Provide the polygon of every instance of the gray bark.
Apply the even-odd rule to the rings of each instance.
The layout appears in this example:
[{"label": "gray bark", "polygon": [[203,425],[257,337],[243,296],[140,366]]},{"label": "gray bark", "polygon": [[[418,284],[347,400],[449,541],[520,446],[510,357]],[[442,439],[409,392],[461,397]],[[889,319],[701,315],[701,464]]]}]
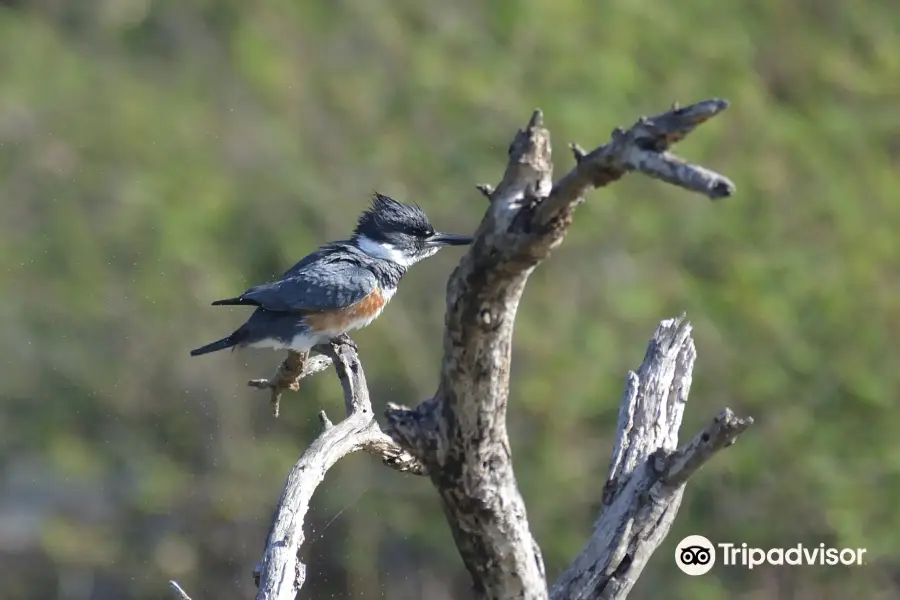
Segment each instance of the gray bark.
[{"label": "gray bark", "polygon": [[[475,596],[488,599],[624,599],[653,552],[665,537],[676,515],[687,479],[719,450],[730,445],[753,422],[726,409],[680,450],[678,436],[696,355],[689,324],[680,318],[661,321],[639,370],[629,373],[620,409],[617,435],[599,517],[584,548],[554,585],[548,589],[540,549],[530,532],[525,505],[516,483],[506,424],[510,352],[518,303],[531,272],[561,243],[585,194],[635,171],[716,199],[731,195],[735,186],[725,177],[669,154],[670,147],[728,106],[716,98],[638,121],[629,130],[615,129],[610,142],[588,153],[571,145],[577,166],[553,185],[550,135],[538,110],[511,143],[506,171],[496,188],[485,184],[477,187],[491,201],[470,249],[451,276],[447,287],[443,361],[437,393],[414,409],[388,404],[386,434],[374,420],[363,371],[352,342],[345,338],[323,349],[337,369],[345,394],[348,418],[334,426],[322,415],[324,430],[291,471],[278,505],[261,562],[255,572],[259,587],[258,599],[292,600],[306,578],[296,554],[303,540],[303,520],[312,495],[328,468],[347,453],[365,449],[396,469],[428,475],[436,488],[460,555],[472,578]],[[327,361],[290,356],[271,381],[259,380],[250,385],[272,390],[273,404],[284,389],[296,389],[299,377],[328,368]]]},{"label": "gray bark", "polygon": [[723,410],[707,427],[682,448],[678,450],[678,435],[689,391],[696,352],[690,333],[692,327],[682,317],[661,322],[650,343],[643,363],[637,372],[629,372],[621,404],[613,456],[603,495],[601,511],[589,540],[582,551],[552,587],[550,595],[553,600],[597,599],[622,599],[626,597],[652,554],[667,535],[679,507],[687,479],[719,450],[733,443],[753,422],[751,418],[738,418],[728,409]]},{"label": "gray bark", "polygon": [[[699,125],[728,107],[725,101],[714,99],[639,120],[628,130],[614,129],[611,142],[588,153],[572,144],[577,166],[553,185],[550,136],[540,111],[536,111],[525,129],[518,132],[509,149],[509,161],[503,178],[497,187],[478,186],[491,202],[474,244],[450,278],[447,291],[443,367],[436,397],[413,410],[393,409],[388,412],[388,432],[427,466],[442,502],[455,542],[472,579],[478,598],[543,600],[549,597],[540,550],[530,533],[525,506],[516,484],[506,426],[510,351],[517,306],[530,273],[563,239],[587,190],[614,182],[634,170],[716,199],[733,194],[735,186],[725,177],[676,157],[667,151]],[[600,559],[620,565],[622,548],[619,544],[615,555],[581,554],[579,566],[592,569],[587,582],[566,584],[573,574],[554,588],[554,598],[623,597],[630,585],[620,586],[624,593],[608,595],[604,583],[596,583],[597,571],[606,569]],[[637,458],[660,449],[664,438],[649,436],[642,449],[628,446],[625,462],[616,468],[617,478],[637,486],[641,481],[630,476]],[[665,370],[651,375],[654,406],[666,406]],[[667,427],[666,414],[637,413],[642,430]],[[626,571],[635,577],[644,563],[637,561]],[[657,530],[656,547],[668,530],[668,525]],[[673,517],[681,493],[668,507]],[[607,573],[605,581],[621,581]],[[630,440],[628,432],[620,432],[620,438]],[[655,349],[666,340],[650,342]],[[668,363],[657,368],[673,369]]]},{"label": "gray bark", "polygon": [[[329,345],[316,348],[329,356],[336,370],[344,391],[347,417],[336,425],[330,421],[324,411],[319,414],[324,430],[302,456],[289,475],[273,518],[262,559],[253,572],[258,586],[257,600],[293,600],[305,581],[306,571],[297,554],[304,540],[303,523],[312,495],[330,468],[341,458],[351,453],[362,450],[381,458],[384,463],[400,471],[424,474],[424,467],[383,432],[375,419],[363,370],[354,343],[347,338],[342,338]],[[319,371],[321,364],[309,369],[309,375]],[[299,373],[298,380],[308,373]]]}]

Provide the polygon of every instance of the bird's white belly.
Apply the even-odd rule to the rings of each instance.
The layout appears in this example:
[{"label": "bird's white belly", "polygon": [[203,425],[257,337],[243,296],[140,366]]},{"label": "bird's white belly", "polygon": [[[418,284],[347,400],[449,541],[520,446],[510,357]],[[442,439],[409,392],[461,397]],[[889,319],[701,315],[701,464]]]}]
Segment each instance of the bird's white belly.
[{"label": "bird's white belly", "polygon": [[303,353],[322,341],[319,337],[306,334],[297,334],[290,341],[286,341],[275,338],[266,338],[249,344],[250,347],[263,349],[267,348],[278,351],[283,350],[292,350]]},{"label": "bird's white belly", "polygon": [[281,340],[276,338],[268,338],[249,344],[250,347],[263,349],[267,348],[278,351],[285,350],[292,350],[298,352],[307,352],[314,346],[337,336],[340,332],[335,333],[325,332],[314,334],[312,332],[296,334],[288,341]]},{"label": "bird's white belly", "polygon": [[392,288],[382,288],[381,293],[384,300],[384,306],[386,306],[391,299],[396,293],[397,289],[396,287]]}]

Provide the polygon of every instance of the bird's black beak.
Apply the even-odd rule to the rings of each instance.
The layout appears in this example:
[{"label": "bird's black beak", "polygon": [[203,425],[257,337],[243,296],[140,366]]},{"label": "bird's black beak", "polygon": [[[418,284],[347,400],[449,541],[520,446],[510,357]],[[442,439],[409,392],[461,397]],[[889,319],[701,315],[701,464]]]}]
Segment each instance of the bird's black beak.
[{"label": "bird's black beak", "polygon": [[459,246],[468,245],[472,243],[473,239],[471,236],[457,234],[436,232],[428,238],[426,240],[426,245],[430,247]]}]

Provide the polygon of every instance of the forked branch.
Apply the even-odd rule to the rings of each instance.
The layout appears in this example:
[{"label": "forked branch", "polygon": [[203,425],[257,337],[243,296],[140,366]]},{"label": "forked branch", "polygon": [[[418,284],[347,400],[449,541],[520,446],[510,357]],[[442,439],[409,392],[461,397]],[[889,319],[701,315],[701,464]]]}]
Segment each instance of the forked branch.
[{"label": "forked branch", "polygon": [[324,478],[327,471],[340,459],[348,454],[361,450],[379,457],[383,463],[399,471],[425,475],[425,467],[399,446],[381,430],[374,416],[364,373],[354,343],[345,336],[332,343],[317,347],[334,365],[343,388],[347,415],[344,420],[336,424],[331,423],[324,411],[319,414],[323,431],[303,454],[291,471],[277,506],[262,559],[253,572],[258,586],[257,600],[294,600],[305,579],[305,566],[299,561],[298,552],[305,538],[303,524],[314,491]]},{"label": "forked branch", "polygon": [[[323,350],[337,369],[345,394],[348,418],[333,426],[322,413],[324,430],[292,470],[278,505],[262,562],[258,567],[259,599],[293,600],[306,575],[296,553],[304,538],[302,526],[312,493],[330,467],[346,453],[366,449],[394,468],[429,475],[437,490],[458,549],[480,598],[537,600],[622,599],[627,595],[648,559],[667,534],[679,506],[687,478],[753,423],[725,409],[707,428],[678,450],[678,435],[696,354],[689,326],[682,318],[663,321],[652,338],[640,370],[629,374],[621,406],[613,457],[603,494],[603,507],[585,548],[553,586],[548,590],[541,552],[530,531],[525,506],[515,480],[506,425],[512,333],[519,301],[530,273],[563,241],[577,207],[591,188],[604,186],[636,171],[715,199],[733,194],[735,186],[724,176],[671,155],[670,147],[728,106],[725,101],[714,99],[638,120],[629,130],[615,129],[610,142],[589,152],[571,145],[577,165],[553,185],[550,135],[538,110],[511,143],[507,168],[499,185],[477,187],[490,203],[472,246],[448,281],[442,369],[437,394],[413,409],[388,404],[388,438],[374,420],[362,369],[352,343],[346,338]],[[271,381],[251,383],[276,393],[291,388],[309,369],[295,356]]]},{"label": "forked branch", "polygon": [[443,362],[439,390],[433,399],[411,410],[388,410],[388,425],[390,434],[427,466],[443,504],[454,539],[480,598],[542,600],[549,597],[541,553],[529,529],[525,505],[516,483],[506,426],[512,334],[519,301],[530,273],[563,241],[578,206],[590,189],[608,185],[634,170],[715,199],[732,194],[735,186],[723,176],[669,154],[670,148],[701,124],[727,108],[727,102],[715,99],[671,110],[651,118],[640,118],[629,130],[615,129],[609,143],[588,152],[573,144],[576,167],[553,184],[550,135],[540,111],[535,111],[526,127],[518,132],[509,148],[507,168],[499,185],[478,187],[491,201],[470,249],[450,278],[447,291]]},{"label": "forked branch", "polygon": [[603,494],[601,511],[589,540],[582,551],[552,587],[550,597],[554,600],[587,599],[625,599],[650,557],[667,535],[679,508],[687,479],[720,450],[732,444],[753,422],[752,418],[738,418],[727,408],[681,449],[677,449],[680,426],[691,385],[692,371],[696,355],[690,324],[682,317],[661,322],[649,344],[643,363],[636,372],[629,372],[620,407],[617,431],[610,468]]}]

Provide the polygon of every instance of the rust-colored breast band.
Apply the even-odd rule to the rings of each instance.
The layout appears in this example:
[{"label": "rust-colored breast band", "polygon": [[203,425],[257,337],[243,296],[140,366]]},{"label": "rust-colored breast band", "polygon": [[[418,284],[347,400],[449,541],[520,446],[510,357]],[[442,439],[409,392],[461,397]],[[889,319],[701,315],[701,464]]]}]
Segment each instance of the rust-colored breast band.
[{"label": "rust-colored breast band", "polygon": [[354,323],[370,318],[384,307],[385,301],[380,289],[376,289],[375,291],[358,302],[343,308],[334,310],[312,312],[307,315],[305,321],[308,327],[314,331],[342,331]]}]

